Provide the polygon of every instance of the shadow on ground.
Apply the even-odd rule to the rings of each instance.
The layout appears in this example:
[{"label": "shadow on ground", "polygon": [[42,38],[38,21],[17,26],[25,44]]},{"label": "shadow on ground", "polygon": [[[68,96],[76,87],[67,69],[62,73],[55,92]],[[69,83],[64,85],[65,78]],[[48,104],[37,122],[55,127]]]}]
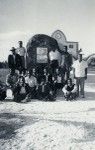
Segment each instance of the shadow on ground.
[{"label": "shadow on ground", "polygon": [[33,124],[36,122],[37,122],[37,118],[35,118],[31,116],[32,117],[28,116],[24,116],[16,114],[6,113],[1,113],[0,116],[0,139],[6,139],[4,140],[10,139],[15,136],[16,132],[16,130],[24,126],[24,125],[28,125]]}]

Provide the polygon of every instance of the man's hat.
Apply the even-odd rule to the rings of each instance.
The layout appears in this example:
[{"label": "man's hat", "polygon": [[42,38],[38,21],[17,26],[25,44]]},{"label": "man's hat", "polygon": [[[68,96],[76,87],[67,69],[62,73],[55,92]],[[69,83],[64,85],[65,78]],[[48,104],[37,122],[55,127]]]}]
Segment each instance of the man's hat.
[{"label": "man's hat", "polygon": [[18,41],[20,43],[24,43],[22,41]]},{"label": "man's hat", "polygon": [[84,54],[81,48],[80,49],[78,52],[78,55],[84,55]]},{"label": "man's hat", "polygon": [[17,49],[15,47],[11,47],[13,48],[9,51],[15,51]]},{"label": "man's hat", "polygon": [[77,55],[85,55],[83,54],[85,53],[81,52]]}]

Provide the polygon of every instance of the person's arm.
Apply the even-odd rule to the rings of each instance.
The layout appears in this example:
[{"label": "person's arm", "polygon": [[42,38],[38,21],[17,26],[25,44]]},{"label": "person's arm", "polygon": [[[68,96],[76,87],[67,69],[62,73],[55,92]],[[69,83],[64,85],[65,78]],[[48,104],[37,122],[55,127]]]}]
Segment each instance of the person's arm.
[{"label": "person's arm", "polygon": [[59,51],[58,53],[58,59],[59,67],[61,64],[61,55]]},{"label": "person's arm", "polygon": [[27,60],[28,54],[26,49],[24,47],[25,51],[25,57],[24,55],[25,63],[25,68],[27,68]]},{"label": "person's arm", "polygon": [[85,79],[87,79],[87,67],[85,70]]},{"label": "person's arm", "polygon": [[35,77],[35,85],[37,88],[38,82],[37,84],[37,79]]},{"label": "person's arm", "polygon": [[75,68],[72,67],[73,71],[74,78],[76,78],[75,75]]},{"label": "person's arm", "polygon": [[77,92],[77,88],[75,84],[74,87],[72,91],[70,92],[75,93]]},{"label": "person's arm", "polygon": [[71,63],[71,67],[73,63],[73,58],[71,53],[70,55]]},{"label": "person's arm", "polygon": [[48,53],[48,59],[50,63],[50,54],[51,52]]},{"label": "person's arm", "polygon": [[6,76],[6,85],[8,86],[9,85],[8,82],[8,76]]},{"label": "person's arm", "polygon": [[87,71],[88,65],[86,61],[85,62],[85,79],[87,79]]},{"label": "person's arm", "polygon": [[15,87],[19,82],[19,76],[16,74]]},{"label": "person's arm", "polygon": [[65,56],[63,54],[61,57],[61,65],[63,68],[65,61]]},{"label": "person's arm", "polygon": [[8,67],[11,68],[12,67],[12,63],[11,62],[12,56],[10,54],[8,57]]},{"label": "person's arm", "polygon": [[6,85],[9,86],[10,86],[10,81],[11,81],[9,77],[9,75],[7,75],[6,80]]},{"label": "person's arm", "polygon": [[62,89],[62,90],[65,95],[68,91],[66,90],[67,86],[66,84]]}]

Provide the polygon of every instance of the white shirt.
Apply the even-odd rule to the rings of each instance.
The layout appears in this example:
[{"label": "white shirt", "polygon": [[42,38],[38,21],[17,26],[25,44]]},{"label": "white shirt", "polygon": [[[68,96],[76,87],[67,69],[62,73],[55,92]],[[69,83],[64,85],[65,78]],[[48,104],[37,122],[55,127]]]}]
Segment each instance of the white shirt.
[{"label": "white shirt", "polygon": [[75,77],[85,77],[85,70],[88,66],[86,61],[82,60],[80,63],[79,60],[76,60],[73,64],[72,66],[75,70]]},{"label": "white shirt", "polygon": [[25,83],[26,83],[31,87],[37,86],[37,80],[34,76],[28,77],[28,75],[25,79]]},{"label": "white shirt", "polygon": [[58,75],[57,78],[57,83],[61,83],[62,81],[62,77]]},{"label": "white shirt", "polygon": [[26,92],[25,87],[22,86],[20,92],[20,94],[25,94]]},{"label": "white shirt", "polygon": [[24,56],[25,58],[26,53],[26,49],[23,47],[19,47],[18,49],[17,47],[16,53],[20,55],[20,56]]},{"label": "white shirt", "polygon": [[60,60],[61,56],[59,52],[58,52],[56,49],[54,53],[54,51],[50,51],[49,54],[49,58],[51,61],[54,60]]}]

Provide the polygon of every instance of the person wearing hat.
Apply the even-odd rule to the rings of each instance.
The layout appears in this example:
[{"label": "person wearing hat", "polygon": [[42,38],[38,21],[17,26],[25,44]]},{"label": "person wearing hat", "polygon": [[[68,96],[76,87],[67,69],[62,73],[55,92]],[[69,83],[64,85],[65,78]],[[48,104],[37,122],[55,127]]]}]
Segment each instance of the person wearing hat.
[{"label": "person wearing hat", "polygon": [[16,53],[20,55],[21,56],[22,64],[22,70],[25,71],[26,65],[26,50],[24,46],[23,48],[23,42],[22,41],[18,41],[19,46],[16,51]]},{"label": "person wearing hat", "polygon": [[79,87],[80,89],[80,94],[81,98],[84,98],[85,97],[84,88],[85,81],[87,78],[87,70],[88,66],[86,61],[84,61],[82,55],[84,54],[80,53],[78,55],[78,60],[75,61],[72,66],[73,67],[74,77],[76,80],[77,92],[77,96],[79,96]]},{"label": "person wearing hat", "polygon": [[13,46],[11,50],[9,50],[13,53],[9,55],[8,58],[8,65],[11,70],[17,70],[21,71],[22,65],[22,63],[21,58],[19,54],[16,54],[16,50]]}]

